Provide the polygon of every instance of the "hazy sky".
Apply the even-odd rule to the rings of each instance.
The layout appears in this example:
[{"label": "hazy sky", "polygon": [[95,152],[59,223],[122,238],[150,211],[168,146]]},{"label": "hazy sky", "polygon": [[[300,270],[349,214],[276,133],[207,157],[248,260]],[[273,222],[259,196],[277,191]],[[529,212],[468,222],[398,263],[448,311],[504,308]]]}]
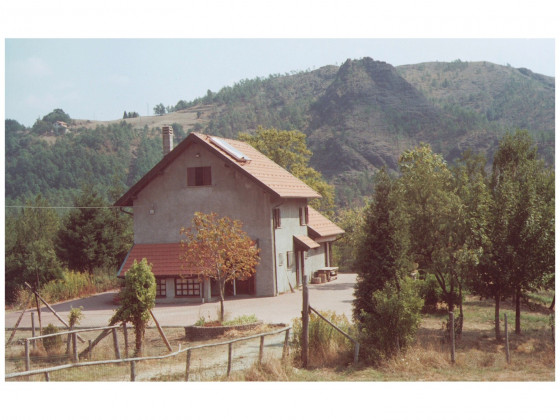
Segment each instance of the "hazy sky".
[{"label": "hazy sky", "polygon": [[317,68],[331,64],[341,64],[348,58],[356,59],[367,56],[396,65],[433,61],[489,61],[497,64],[528,68],[537,73],[554,76],[554,39],[107,39],[5,39],[6,118],[14,119],[27,126],[54,109],[61,108],[73,118],[84,119],[111,120],[121,118],[125,110],[152,115],[155,104],[174,105],[181,99],[190,100],[205,95],[208,89],[215,91],[244,79]]}]

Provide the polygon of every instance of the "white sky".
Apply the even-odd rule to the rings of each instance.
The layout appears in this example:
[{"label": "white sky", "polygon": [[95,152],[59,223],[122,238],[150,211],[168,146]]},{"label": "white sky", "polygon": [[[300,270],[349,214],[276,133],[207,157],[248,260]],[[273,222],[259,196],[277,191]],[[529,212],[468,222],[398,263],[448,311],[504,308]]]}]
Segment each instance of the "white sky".
[{"label": "white sky", "polygon": [[[176,8],[166,7],[168,1],[144,3],[122,1],[115,4],[103,0],[83,6],[66,0],[56,10],[38,1],[22,0],[34,6],[4,5],[9,13],[4,15],[5,57],[5,118],[15,119],[27,126],[54,109],[61,108],[73,118],[82,119],[111,120],[121,118],[124,110],[152,115],[155,104],[174,105],[181,99],[188,101],[205,95],[208,89],[215,91],[244,79],[317,68],[367,56],[396,65],[432,61],[489,61],[497,64],[528,68],[535,72],[551,76],[555,74],[555,33],[558,20],[554,20],[554,13],[534,2],[528,7],[525,3],[472,0],[467,6],[451,7],[444,1],[398,2],[378,5],[360,0],[334,1],[285,1],[280,11],[278,5],[264,9],[263,2],[233,2],[214,0],[202,6],[191,2],[171,2]],[[73,12],[92,17],[86,20],[74,20]]]}]

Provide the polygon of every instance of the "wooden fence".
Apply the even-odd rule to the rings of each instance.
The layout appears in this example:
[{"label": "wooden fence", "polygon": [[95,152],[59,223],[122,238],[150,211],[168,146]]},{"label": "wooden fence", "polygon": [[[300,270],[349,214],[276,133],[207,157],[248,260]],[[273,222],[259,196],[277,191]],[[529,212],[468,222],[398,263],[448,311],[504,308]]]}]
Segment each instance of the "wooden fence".
[{"label": "wooden fence", "polygon": [[[6,380],[32,376],[37,375],[44,375],[46,381],[50,381],[50,373],[67,369],[105,365],[129,364],[130,368],[130,381],[136,381],[136,364],[140,362],[152,360],[161,360],[180,356],[186,353],[185,376],[184,374],[185,382],[189,380],[191,357],[192,350],[228,345],[228,359],[226,376],[230,377],[233,355],[233,344],[235,343],[260,338],[258,362],[261,365],[264,351],[264,337],[285,333],[285,336],[282,353],[282,360],[288,355],[289,349],[289,334],[292,327],[287,327],[274,331],[217,343],[213,343],[194,346],[179,350],[162,356],[135,357],[133,358],[120,358],[120,353],[116,353],[117,359],[85,362],[80,362],[74,345],[74,362],[70,364],[61,365],[49,368],[33,370],[29,370],[28,353],[29,345],[29,341],[46,337],[48,336],[34,337],[26,339],[26,371],[8,374],[4,375]],[[76,332],[71,331],[48,335],[52,336],[66,334],[71,334],[75,337]],[[109,328],[114,332],[116,327],[108,327],[89,329],[90,330],[105,330]],[[88,331],[84,329],[79,332]],[[115,347],[118,349],[118,342]]]}]

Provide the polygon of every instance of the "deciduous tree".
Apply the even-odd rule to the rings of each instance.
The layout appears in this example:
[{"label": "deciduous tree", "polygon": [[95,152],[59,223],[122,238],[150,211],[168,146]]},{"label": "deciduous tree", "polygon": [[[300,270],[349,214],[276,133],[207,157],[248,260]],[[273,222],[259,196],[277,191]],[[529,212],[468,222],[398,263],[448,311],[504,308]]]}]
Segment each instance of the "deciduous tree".
[{"label": "deciduous tree", "polygon": [[17,298],[17,291],[26,281],[38,288],[45,283],[62,276],[61,265],[54,251],[54,243],[59,223],[59,219],[55,211],[49,208],[49,202],[39,195],[33,200],[28,200],[25,205],[17,215],[7,215],[6,220],[6,259],[5,263],[6,283],[6,301],[11,302]]},{"label": "deciduous tree", "polygon": [[200,278],[214,279],[218,284],[220,293],[220,321],[223,321],[224,313],[224,299],[226,283],[236,280],[246,280],[255,273],[255,268],[259,261],[258,250],[253,240],[243,231],[241,222],[227,217],[220,218],[216,213],[205,214],[197,212],[192,220],[191,227],[181,229],[181,233],[186,238],[181,241],[184,251],[181,256],[184,266],[196,271]]},{"label": "deciduous tree", "polygon": [[410,231],[411,251],[420,269],[434,275],[443,292],[449,311],[453,311],[455,305],[461,304],[461,280],[458,262],[461,254],[465,249],[465,209],[461,199],[456,192],[453,176],[442,156],[432,152],[430,146],[423,144],[401,156],[399,164],[402,175],[400,179],[406,205],[405,209],[410,219]]},{"label": "deciduous tree", "polygon": [[323,198],[312,200],[311,205],[317,208],[318,211],[330,217],[334,216],[334,187],[326,182],[320,173],[309,166],[309,161],[312,153],[307,147],[305,134],[297,130],[287,131],[278,130],[273,128],[266,129],[259,125],[254,136],[243,132],[238,135],[239,140],[245,141],[308,185],[320,194]]},{"label": "deciduous tree", "polygon": [[545,166],[544,161],[538,158],[536,146],[527,131],[519,131],[505,135],[494,158],[491,185],[494,202],[494,210],[495,224],[500,228],[492,233],[491,240],[496,251],[492,254],[502,282],[506,282],[514,293],[516,305],[516,333],[521,333],[521,299],[526,293],[544,286],[550,286],[550,280],[554,274],[554,172]]},{"label": "deciduous tree", "polygon": [[166,113],[166,109],[164,105],[161,103],[157,105],[153,108],[153,109],[154,114],[161,116],[165,114]]}]

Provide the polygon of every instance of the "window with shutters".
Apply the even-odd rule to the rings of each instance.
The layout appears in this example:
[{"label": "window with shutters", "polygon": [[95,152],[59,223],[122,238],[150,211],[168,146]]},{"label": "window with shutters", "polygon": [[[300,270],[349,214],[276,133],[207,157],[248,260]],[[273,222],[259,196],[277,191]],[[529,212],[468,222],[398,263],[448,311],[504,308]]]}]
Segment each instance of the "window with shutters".
[{"label": "window with shutters", "polygon": [[191,167],[187,168],[187,186],[207,186],[211,185],[212,181],[211,176],[211,167],[206,166],[204,167]]}]

